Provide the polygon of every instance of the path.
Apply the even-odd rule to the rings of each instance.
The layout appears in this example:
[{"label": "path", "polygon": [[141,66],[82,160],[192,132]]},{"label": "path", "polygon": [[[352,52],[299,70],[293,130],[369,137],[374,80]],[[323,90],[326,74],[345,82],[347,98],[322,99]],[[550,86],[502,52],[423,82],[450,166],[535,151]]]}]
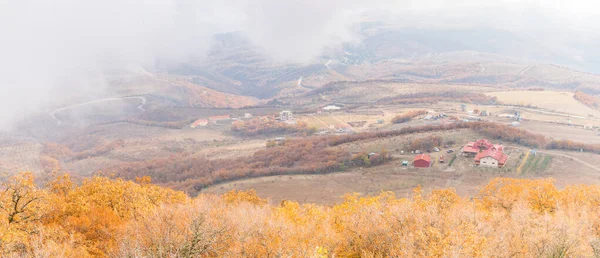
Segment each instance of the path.
[{"label": "path", "polygon": [[519,73],[519,75],[523,75],[532,68],[534,67],[534,65],[530,65],[527,67]]},{"label": "path", "polygon": [[329,129],[329,125],[322,120],[317,116],[314,116],[317,121],[318,121],[325,126],[326,129]]},{"label": "path", "polygon": [[142,106],[146,104],[147,100],[145,97],[141,96],[130,96],[128,97],[118,97],[99,99],[83,103],[81,103],[65,107],[60,108],[50,112],[50,116],[55,120],[56,120],[58,125],[59,125],[61,124],[61,120],[56,117],[56,113],[69,109],[94,103],[109,101],[121,100],[128,99],[139,99],[141,100],[141,104],[136,107],[143,112],[147,111]]},{"label": "path", "polygon": [[544,151],[536,151],[539,153],[543,153],[551,155],[561,156],[564,157],[569,158],[582,164],[590,168],[599,172],[600,172],[600,168],[584,161],[575,157],[568,155],[559,153]]},{"label": "path", "polygon": [[329,66],[332,61],[333,60],[329,60],[324,64],[326,68],[331,70],[331,67]]}]

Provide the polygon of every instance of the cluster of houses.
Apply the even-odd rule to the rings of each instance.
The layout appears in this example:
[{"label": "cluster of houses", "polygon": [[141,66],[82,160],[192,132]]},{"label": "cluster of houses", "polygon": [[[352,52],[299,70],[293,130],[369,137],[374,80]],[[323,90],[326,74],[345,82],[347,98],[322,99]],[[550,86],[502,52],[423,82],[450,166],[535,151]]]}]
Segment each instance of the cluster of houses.
[{"label": "cluster of houses", "polygon": [[227,123],[233,121],[243,119],[249,119],[253,117],[251,113],[245,113],[243,117],[236,117],[229,115],[211,116],[207,118],[209,119],[198,119],[191,123],[190,126],[192,128],[205,127],[209,125],[209,124],[213,124],[217,125],[222,124],[225,122]]},{"label": "cluster of houses", "polygon": [[509,156],[504,153],[504,146],[495,144],[492,144],[489,140],[485,139],[480,139],[476,141],[467,143],[464,147],[462,151],[465,155],[473,157],[475,164],[480,166],[493,167],[501,168],[505,166]]},{"label": "cluster of houses", "polygon": [[[211,116],[206,119],[198,119],[189,125],[192,128],[205,127],[211,124],[220,125],[234,121],[241,120],[245,120],[253,118],[253,115],[250,113],[246,113],[242,116],[225,115],[215,116]],[[296,120],[292,111],[285,110],[274,116],[273,115],[272,119],[291,124],[295,124]],[[267,120],[272,118],[264,116],[259,118]]]},{"label": "cluster of houses", "polygon": [[[467,143],[462,149],[462,153],[468,157],[472,157],[475,164],[479,166],[500,168],[504,167],[509,157],[504,151],[504,146],[502,145],[492,143],[486,139],[479,139],[479,140]],[[418,153],[414,156],[413,163],[413,167],[418,168],[429,168],[432,164],[432,158],[430,155],[423,153]],[[439,155],[438,159],[440,163],[444,163],[444,157]],[[404,160],[401,165],[408,166],[409,162]],[[451,149],[447,152],[450,153]]]},{"label": "cluster of houses", "polygon": [[428,114],[422,117],[424,118],[421,119],[428,120],[435,120],[442,119],[447,117],[449,116],[443,113],[437,113],[434,111],[428,111]]},{"label": "cluster of houses", "polygon": [[288,110],[283,110],[285,111],[281,111],[278,117],[275,118],[281,122],[283,122],[291,124],[295,124],[296,122],[295,118],[292,112]]}]

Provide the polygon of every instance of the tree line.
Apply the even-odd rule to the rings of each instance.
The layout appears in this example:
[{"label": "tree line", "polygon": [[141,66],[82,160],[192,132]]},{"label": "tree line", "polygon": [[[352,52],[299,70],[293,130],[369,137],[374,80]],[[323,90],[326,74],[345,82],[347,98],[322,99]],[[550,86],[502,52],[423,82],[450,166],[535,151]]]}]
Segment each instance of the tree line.
[{"label": "tree line", "polygon": [[407,122],[416,117],[427,114],[427,111],[425,110],[412,110],[414,111],[409,111],[405,113],[396,116],[391,120],[393,124],[398,124]]}]

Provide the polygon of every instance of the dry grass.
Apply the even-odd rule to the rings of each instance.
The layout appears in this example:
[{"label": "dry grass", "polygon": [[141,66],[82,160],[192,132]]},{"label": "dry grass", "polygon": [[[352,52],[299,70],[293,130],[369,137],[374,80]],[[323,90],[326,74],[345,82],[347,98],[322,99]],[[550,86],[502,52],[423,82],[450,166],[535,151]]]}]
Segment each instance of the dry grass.
[{"label": "dry grass", "polygon": [[0,173],[8,171],[8,172],[23,171],[29,171],[35,173],[41,173],[40,160],[40,155],[42,148],[42,144],[27,142],[18,144],[0,147]]},{"label": "dry grass", "polygon": [[504,92],[498,92],[486,93],[488,95],[497,97],[500,102],[512,105],[530,105],[536,107],[554,111],[567,113],[580,116],[587,116],[591,114],[595,116],[600,116],[600,112],[592,109],[579,102],[573,98],[574,93],[570,92],[541,91],[506,91]]}]

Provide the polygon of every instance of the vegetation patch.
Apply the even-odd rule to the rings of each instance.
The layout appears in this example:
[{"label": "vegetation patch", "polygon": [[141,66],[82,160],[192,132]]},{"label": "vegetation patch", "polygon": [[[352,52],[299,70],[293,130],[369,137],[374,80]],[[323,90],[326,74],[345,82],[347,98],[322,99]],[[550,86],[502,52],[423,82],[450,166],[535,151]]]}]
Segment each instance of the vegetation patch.
[{"label": "vegetation patch", "polygon": [[410,111],[408,112],[397,116],[392,119],[392,123],[396,124],[403,123],[407,122],[414,118],[418,116],[424,115],[428,112],[424,110],[417,110],[415,111]]},{"label": "vegetation patch", "polygon": [[242,121],[235,121],[232,126],[231,131],[241,135],[247,136],[268,135],[278,134],[301,133],[311,134],[317,131],[314,127],[309,128],[306,123],[302,121],[298,121],[294,123],[287,123],[278,121],[273,119],[265,118],[255,118],[250,120]]}]

